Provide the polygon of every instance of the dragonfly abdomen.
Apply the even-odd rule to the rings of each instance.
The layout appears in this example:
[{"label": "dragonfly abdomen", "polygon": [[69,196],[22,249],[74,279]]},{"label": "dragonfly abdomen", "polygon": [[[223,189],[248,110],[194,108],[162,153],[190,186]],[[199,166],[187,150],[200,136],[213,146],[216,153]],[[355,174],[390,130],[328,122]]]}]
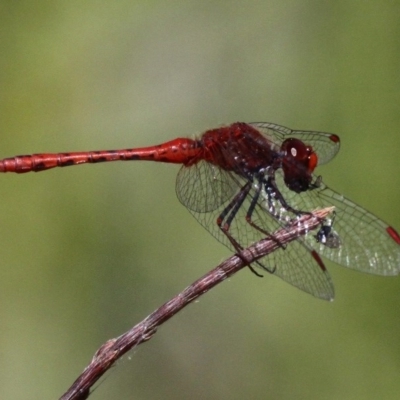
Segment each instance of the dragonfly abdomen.
[{"label": "dragonfly abdomen", "polygon": [[92,151],[84,152],[56,153],[47,153],[27,155],[21,155],[0,160],[0,172],[12,172],[16,173],[37,172],[57,167],[63,167],[88,163],[96,163],[114,161],[123,161],[142,160],[184,164],[188,164],[198,157],[201,149],[196,141],[189,139],[176,139],[163,144],[144,148],[117,150]]}]

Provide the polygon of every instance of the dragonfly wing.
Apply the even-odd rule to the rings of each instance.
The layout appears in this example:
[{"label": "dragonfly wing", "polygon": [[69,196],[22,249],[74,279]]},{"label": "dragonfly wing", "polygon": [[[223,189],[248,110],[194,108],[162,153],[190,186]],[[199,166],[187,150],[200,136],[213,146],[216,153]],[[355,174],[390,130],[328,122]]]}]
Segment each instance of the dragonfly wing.
[{"label": "dragonfly wing", "polygon": [[176,183],[176,190],[177,196],[180,202],[191,211],[202,212],[209,212],[214,210],[231,198],[236,191],[238,187],[231,174],[203,160],[191,166],[182,166],[178,173]]},{"label": "dragonfly wing", "polygon": [[309,248],[307,244],[299,240],[295,240],[287,245],[287,249],[280,249],[270,255],[274,260],[276,267],[274,274],[278,276],[285,281],[302,290],[316,297],[326,300],[334,300],[334,288],[333,283],[327,270],[316,252]]},{"label": "dragonfly wing", "polygon": [[266,122],[254,122],[249,124],[259,129],[265,129],[268,133],[268,129],[269,130],[282,134],[281,138],[285,137],[283,136],[289,137],[289,135],[294,131],[291,129],[277,124]]},{"label": "dragonfly wing", "polygon": [[324,185],[315,192],[323,203],[335,206],[337,216],[334,221],[333,228],[337,233],[342,243],[338,249],[331,248],[317,243],[317,250],[323,255],[335,262],[344,266],[365,272],[381,275],[397,275],[400,271],[400,247],[389,233],[389,226],[377,217],[363,208]]},{"label": "dragonfly wing", "polygon": [[380,275],[397,275],[400,271],[400,247],[394,238],[396,234],[394,230],[377,217],[360,206],[334,191],[321,182],[320,187],[300,194],[290,191],[283,182],[282,173],[279,169],[276,174],[280,191],[290,206],[300,211],[311,211],[320,207],[334,206],[336,215],[333,224],[333,229],[340,239],[340,246],[336,248],[330,247],[318,242],[314,235],[309,234],[299,239],[305,241],[309,247],[313,248],[317,253],[340,265],[364,272]]}]

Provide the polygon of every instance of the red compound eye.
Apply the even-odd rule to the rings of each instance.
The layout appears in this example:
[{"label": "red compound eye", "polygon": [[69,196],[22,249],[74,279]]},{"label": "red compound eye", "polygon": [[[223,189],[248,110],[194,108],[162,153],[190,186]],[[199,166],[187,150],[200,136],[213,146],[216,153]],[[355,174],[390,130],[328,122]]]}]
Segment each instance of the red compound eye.
[{"label": "red compound eye", "polygon": [[318,160],[317,154],[313,151],[312,147],[304,144],[301,140],[291,138],[285,140],[282,144],[281,149],[284,153],[282,163],[282,167],[284,174],[284,179],[287,186],[292,190],[296,192],[301,192],[308,189],[312,178],[311,174],[317,166]]}]

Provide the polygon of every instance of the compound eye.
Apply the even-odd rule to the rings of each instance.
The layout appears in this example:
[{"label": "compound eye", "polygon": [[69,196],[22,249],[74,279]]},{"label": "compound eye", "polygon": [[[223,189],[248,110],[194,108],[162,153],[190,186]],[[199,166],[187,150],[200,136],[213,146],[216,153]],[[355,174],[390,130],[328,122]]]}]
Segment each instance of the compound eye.
[{"label": "compound eye", "polygon": [[295,162],[301,165],[307,169],[309,173],[312,173],[317,165],[318,159],[317,155],[313,150],[311,146],[305,145],[302,141],[298,139],[291,138],[285,140],[282,144],[281,149],[285,152],[284,161],[291,163]]},{"label": "compound eye", "polygon": [[286,157],[292,158],[297,161],[301,161],[306,159],[308,157],[309,153],[308,147],[301,141],[300,140],[291,138],[284,141],[282,145],[282,149],[286,151]]},{"label": "compound eye", "polygon": [[311,146],[307,146],[300,140],[292,138],[285,140],[282,144],[281,149],[284,154],[282,160],[282,167],[284,174],[284,180],[287,186],[292,190],[298,193],[308,190],[310,186],[312,178],[312,173],[317,165],[318,159],[316,154],[313,150]]}]

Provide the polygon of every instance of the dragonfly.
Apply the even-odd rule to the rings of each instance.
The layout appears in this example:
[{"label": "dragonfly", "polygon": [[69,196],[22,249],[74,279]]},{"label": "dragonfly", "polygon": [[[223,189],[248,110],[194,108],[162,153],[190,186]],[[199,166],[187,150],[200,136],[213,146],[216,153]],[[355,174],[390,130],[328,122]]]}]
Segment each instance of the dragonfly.
[{"label": "dragonfly", "polygon": [[340,138],[335,134],[323,132],[294,130],[272,123],[263,122],[251,123],[237,122],[232,124],[208,130],[196,139],[179,138],[154,146],[116,150],[93,151],[21,155],[0,160],[0,172],[26,173],[31,171],[38,172],[58,167],[114,161],[148,161],[181,164],[176,181],[176,192],[179,200],[199,222],[217,239],[236,253],[267,237],[273,238],[273,231],[286,226],[291,221],[318,208],[335,207],[335,213],[331,218],[322,220],[317,234],[309,233],[248,265],[253,272],[262,270],[279,277],[290,284],[318,298],[329,300],[334,299],[334,285],[321,256],[341,265],[358,271],[385,276],[397,275],[400,271],[400,236],[395,229],[365,209],[326,186],[321,177],[314,174],[315,168],[332,160],[340,149]]}]

